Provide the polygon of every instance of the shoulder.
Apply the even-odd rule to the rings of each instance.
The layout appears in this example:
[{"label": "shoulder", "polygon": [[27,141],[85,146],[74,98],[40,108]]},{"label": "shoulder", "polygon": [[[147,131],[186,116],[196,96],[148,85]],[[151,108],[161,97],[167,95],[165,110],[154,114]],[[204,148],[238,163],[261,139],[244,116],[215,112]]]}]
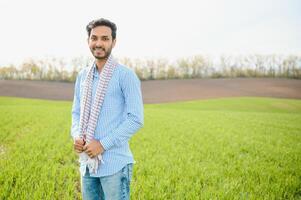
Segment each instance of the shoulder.
[{"label": "shoulder", "polygon": [[134,70],[130,68],[127,66],[120,64],[118,64],[116,68],[117,75],[119,80],[119,84],[122,89],[125,89],[133,86],[134,85],[140,86],[140,81]]},{"label": "shoulder", "polygon": [[118,63],[116,69],[118,72],[124,75],[125,74],[134,72],[134,70],[129,67],[125,65],[121,64]]},{"label": "shoulder", "polygon": [[118,64],[116,68],[116,72],[117,71],[120,78],[120,80],[131,79],[138,79],[138,78],[134,70],[130,68],[129,67],[122,64]]},{"label": "shoulder", "polygon": [[77,81],[78,81],[82,82],[80,81],[86,79],[84,78],[86,75],[88,71],[89,67],[85,67],[83,68],[78,72],[77,77]]},{"label": "shoulder", "polygon": [[87,74],[89,67],[85,67],[81,69],[78,74],[79,77],[85,76]]}]

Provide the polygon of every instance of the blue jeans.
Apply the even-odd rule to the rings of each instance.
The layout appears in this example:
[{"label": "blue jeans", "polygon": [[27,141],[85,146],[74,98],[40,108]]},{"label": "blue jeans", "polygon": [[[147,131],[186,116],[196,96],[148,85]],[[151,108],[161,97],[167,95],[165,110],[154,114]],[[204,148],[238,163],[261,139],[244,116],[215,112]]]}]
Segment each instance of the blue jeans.
[{"label": "blue jeans", "polygon": [[82,175],[82,191],[83,199],[86,200],[129,200],[130,198],[130,180],[131,182],[133,164],[128,164],[124,167],[118,172],[112,175],[103,177],[91,177],[88,171],[88,169],[83,177]]}]

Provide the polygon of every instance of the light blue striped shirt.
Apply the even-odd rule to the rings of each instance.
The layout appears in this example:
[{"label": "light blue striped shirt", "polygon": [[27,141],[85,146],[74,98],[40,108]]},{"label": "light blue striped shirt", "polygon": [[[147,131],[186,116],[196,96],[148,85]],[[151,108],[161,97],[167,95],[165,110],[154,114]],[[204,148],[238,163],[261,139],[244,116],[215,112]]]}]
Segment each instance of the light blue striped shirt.
[{"label": "light blue striped shirt", "polygon": [[[111,79],[108,86],[102,107],[99,116],[94,137],[101,142],[105,150],[102,156],[104,163],[100,163],[97,174],[93,176],[99,177],[111,175],[119,171],[127,164],[135,162],[128,142],[135,132],[136,132],[142,127],[144,122],[143,111],[143,104],[141,90],[141,83],[134,71],[122,65],[118,64],[115,68]],[[71,135],[73,138],[78,137],[80,133],[79,129],[80,113],[80,103],[83,97],[83,84],[88,72],[88,68],[84,68],[79,73],[75,83],[74,98],[72,110],[72,118]],[[94,69],[92,97],[92,104],[94,99],[99,78],[99,73],[95,64]]]}]

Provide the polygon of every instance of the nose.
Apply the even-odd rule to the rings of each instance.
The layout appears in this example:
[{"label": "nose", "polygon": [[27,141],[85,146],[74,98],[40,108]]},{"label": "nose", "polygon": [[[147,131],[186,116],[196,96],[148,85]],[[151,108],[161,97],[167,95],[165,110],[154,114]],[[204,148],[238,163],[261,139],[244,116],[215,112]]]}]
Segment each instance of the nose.
[{"label": "nose", "polygon": [[102,47],[103,43],[101,39],[98,39],[96,42],[96,46],[98,47]]}]

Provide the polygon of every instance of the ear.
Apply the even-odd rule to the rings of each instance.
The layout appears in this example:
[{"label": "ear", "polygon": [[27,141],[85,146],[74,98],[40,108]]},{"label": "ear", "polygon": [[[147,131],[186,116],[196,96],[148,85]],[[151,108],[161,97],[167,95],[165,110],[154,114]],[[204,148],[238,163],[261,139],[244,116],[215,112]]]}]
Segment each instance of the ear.
[{"label": "ear", "polygon": [[115,38],[112,43],[112,47],[114,48],[116,43],[116,38]]}]

